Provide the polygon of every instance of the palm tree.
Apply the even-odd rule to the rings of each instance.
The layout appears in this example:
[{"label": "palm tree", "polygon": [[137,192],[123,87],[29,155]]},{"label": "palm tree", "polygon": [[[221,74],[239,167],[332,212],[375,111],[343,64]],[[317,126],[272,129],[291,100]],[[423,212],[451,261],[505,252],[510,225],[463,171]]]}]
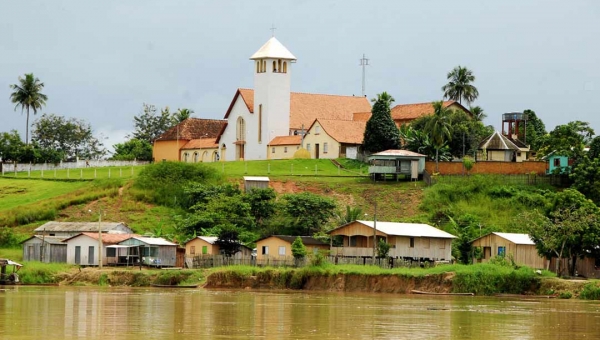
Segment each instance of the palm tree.
[{"label": "palm tree", "polygon": [[448,83],[441,88],[444,92],[444,98],[447,98],[451,100],[457,101],[462,104],[463,99],[469,104],[476,100],[479,94],[477,88],[470,84],[475,81],[475,77],[472,72],[465,67],[459,65],[447,74]]},{"label": "palm tree", "polygon": [[48,97],[40,91],[44,88],[44,84],[38,78],[34,77],[33,73],[28,74],[25,74],[25,78],[19,77],[19,84],[10,85],[10,88],[14,90],[10,97],[12,103],[16,104],[15,109],[16,112],[17,107],[21,106],[22,112],[26,110],[27,114],[26,137],[26,145],[28,145],[29,116],[30,110],[33,110],[34,116],[38,110],[45,106]]},{"label": "palm tree", "polygon": [[443,106],[442,100],[437,102],[433,102],[434,112],[429,122],[425,127],[426,132],[429,134],[431,142],[436,150],[436,172],[439,172],[439,150],[451,139],[452,133],[452,127],[450,123],[450,115],[451,111]]},{"label": "palm tree", "polygon": [[190,118],[194,111],[186,108],[181,109],[181,108],[174,114],[175,116],[176,121],[177,119],[177,123],[180,123],[189,118]]},{"label": "palm tree", "polygon": [[470,107],[469,109],[474,119],[481,122],[482,121],[487,117],[487,115],[481,107],[477,106],[473,107]]}]

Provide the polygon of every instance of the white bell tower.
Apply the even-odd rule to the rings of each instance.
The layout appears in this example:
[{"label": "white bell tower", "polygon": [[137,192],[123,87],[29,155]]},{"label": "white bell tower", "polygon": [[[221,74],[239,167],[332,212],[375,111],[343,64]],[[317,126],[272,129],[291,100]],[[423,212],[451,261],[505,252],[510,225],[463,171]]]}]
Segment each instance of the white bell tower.
[{"label": "white bell tower", "polygon": [[266,146],[275,136],[288,136],[290,133],[290,96],[291,70],[292,62],[296,62],[296,57],[273,36],[255,53],[249,58],[254,61],[254,113],[258,129],[258,142],[262,145],[262,149],[267,150]]}]

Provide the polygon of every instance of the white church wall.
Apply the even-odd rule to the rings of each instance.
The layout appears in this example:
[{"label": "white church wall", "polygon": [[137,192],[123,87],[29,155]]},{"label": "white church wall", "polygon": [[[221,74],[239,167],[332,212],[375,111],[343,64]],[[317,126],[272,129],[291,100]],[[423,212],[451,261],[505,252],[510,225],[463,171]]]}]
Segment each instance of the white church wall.
[{"label": "white church wall", "polygon": [[225,144],[227,149],[226,154],[226,161],[233,161],[237,160],[236,144],[232,144],[236,141],[237,126],[238,118],[242,117],[245,122],[246,143],[244,148],[245,160],[255,160],[266,159],[266,154],[265,149],[268,142],[263,139],[261,147],[259,146],[257,137],[258,127],[256,113],[250,113],[244,101],[241,96],[238,96],[233,106],[228,118],[228,124],[220,139],[219,143],[221,146]]}]

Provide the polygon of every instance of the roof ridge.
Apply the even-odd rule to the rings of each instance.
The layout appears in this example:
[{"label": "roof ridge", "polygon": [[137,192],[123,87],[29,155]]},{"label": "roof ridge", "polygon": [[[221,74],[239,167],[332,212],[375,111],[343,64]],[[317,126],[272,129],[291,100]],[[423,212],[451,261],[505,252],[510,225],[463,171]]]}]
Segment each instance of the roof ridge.
[{"label": "roof ridge", "polygon": [[346,95],[330,94],[318,93],[300,92],[293,92],[292,90],[291,94],[297,94],[316,95],[323,96],[340,97],[344,97],[362,99],[367,99],[368,101],[368,98],[366,97],[351,95]]},{"label": "roof ridge", "polygon": [[[418,105],[432,104],[438,101],[431,101],[429,102],[421,102],[417,103],[399,104],[398,104],[391,108],[393,109],[395,107],[401,106]],[[453,100],[449,100],[447,101],[443,101],[443,103],[455,103],[457,102]]]}]

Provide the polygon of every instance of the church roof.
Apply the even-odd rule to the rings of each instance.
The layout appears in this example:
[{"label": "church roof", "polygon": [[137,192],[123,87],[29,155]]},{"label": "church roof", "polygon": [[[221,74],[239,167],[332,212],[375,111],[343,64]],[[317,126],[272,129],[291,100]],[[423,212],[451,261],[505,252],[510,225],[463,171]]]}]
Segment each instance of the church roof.
[{"label": "church roof", "polygon": [[479,149],[494,150],[516,150],[527,149],[527,146],[518,140],[514,140],[508,137],[503,135],[500,132],[496,131],[479,144]]},{"label": "church roof", "polygon": [[[366,112],[371,110],[370,102],[364,97],[302,93],[292,92],[290,95],[290,129],[301,129],[303,124],[305,128],[311,125],[315,119],[320,118],[334,120],[352,120],[354,112]],[[249,110],[253,114],[254,102],[254,90],[250,89],[238,89],[224,118],[227,119],[237,98],[241,96]]]},{"label": "church roof", "polygon": [[367,121],[336,120],[324,119],[319,118],[314,122],[318,121],[325,132],[339,143],[358,144],[362,144]]},{"label": "church roof", "polygon": [[[427,102],[425,103],[405,104],[397,105],[391,109],[391,116],[394,121],[399,120],[413,120],[425,116],[434,114],[434,110],[432,102]],[[467,113],[469,113],[468,109],[464,108],[462,105],[455,101],[443,101],[443,107],[446,108],[452,106],[452,105],[457,106]]]},{"label": "church roof", "polygon": [[296,60],[296,57],[285,47],[274,37],[272,37],[256,52],[249,58],[252,60],[266,58],[281,59],[292,60]]},{"label": "church roof", "polygon": [[228,122],[225,120],[203,119],[195,118],[188,118],[170,129],[157,138],[157,140],[188,140],[204,138],[215,138],[219,136],[224,126]]},{"label": "church roof", "polygon": [[268,145],[270,146],[285,145],[299,145],[301,144],[302,136],[298,135],[295,135],[291,136],[278,136],[273,139]]},{"label": "church roof", "polygon": [[193,139],[187,142],[181,149],[204,149],[217,148],[218,146],[217,141],[216,143],[216,138],[203,138],[199,139]]}]

